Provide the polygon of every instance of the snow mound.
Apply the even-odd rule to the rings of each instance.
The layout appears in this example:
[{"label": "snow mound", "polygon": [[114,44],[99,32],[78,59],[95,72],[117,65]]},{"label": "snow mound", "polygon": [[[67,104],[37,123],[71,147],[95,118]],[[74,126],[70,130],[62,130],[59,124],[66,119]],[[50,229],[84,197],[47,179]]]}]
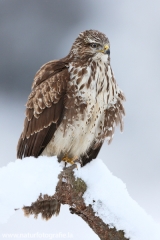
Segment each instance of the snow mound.
[{"label": "snow mound", "polygon": [[[131,240],[160,240],[160,226],[156,223],[153,220],[129,195],[123,182],[112,174],[100,159],[96,159],[84,167],[76,169],[74,171],[75,176],[83,179],[87,185],[87,189],[83,196],[86,204],[91,204],[97,215],[107,224],[111,227],[116,227],[117,230],[124,230],[125,236]],[[29,205],[37,199],[40,193],[44,194],[53,195],[58,181],[58,174],[62,171],[63,164],[59,164],[56,157],[52,157],[48,158],[43,156],[38,158],[31,157],[23,159],[23,161],[17,160],[0,169],[0,223],[7,222],[10,216],[15,212],[14,208],[20,208],[25,205]]]},{"label": "snow mound", "polygon": [[126,186],[120,179],[116,177],[111,173],[103,162],[99,159],[95,159],[84,167],[74,171],[76,176],[84,180],[87,185],[87,190],[83,196],[84,200],[87,205],[91,204],[97,216],[98,216],[107,224],[111,227],[116,227],[117,230],[124,230],[125,236],[131,240],[160,240],[160,226],[156,223],[154,221],[151,216],[150,216],[132,199],[127,191]]},{"label": "snow mound", "polygon": [[7,222],[8,218],[15,212],[14,208],[20,208],[25,205],[29,205],[33,202],[36,201],[40,193],[45,194],[53,195],[58,181],[58,175],[62,169],[61,165],[57,161],[57,157],[39,157],[38,159],[33,157],[29,157],[22,160],[17,160],[14,162],[9,163],[6,167],[0,168],[0,223]]}]

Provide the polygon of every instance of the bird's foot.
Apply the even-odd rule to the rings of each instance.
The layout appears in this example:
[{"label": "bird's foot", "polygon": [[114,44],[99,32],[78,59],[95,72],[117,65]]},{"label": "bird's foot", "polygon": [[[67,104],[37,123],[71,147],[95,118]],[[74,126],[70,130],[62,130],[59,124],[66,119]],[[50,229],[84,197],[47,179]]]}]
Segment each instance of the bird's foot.
[{"label": "bird's foot", "polygon": [[64,155],[65,156],[61,159],[66,163],[74,164],[76,162],[73,162],[79,158],[77,156],[72,158],[70,158],[66,155],[68,154]]}]

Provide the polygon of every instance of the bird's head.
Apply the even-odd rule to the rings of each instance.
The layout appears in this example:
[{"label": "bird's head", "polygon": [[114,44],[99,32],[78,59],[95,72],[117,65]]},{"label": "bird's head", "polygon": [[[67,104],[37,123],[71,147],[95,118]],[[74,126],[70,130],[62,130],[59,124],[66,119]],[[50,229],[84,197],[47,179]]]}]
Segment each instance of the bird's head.
[{"label": "bird's head", "polygon": [[87,30],[85,31],[80,33],[79,35],[73,44],[71,49],[70,54],[75,60],[77,59],[84,60],[90,58],[98,59],[102,59],[105,61],[109,61],[110,59],[110,44],[108,38],[102,33],[98,31],[94,30]]}]

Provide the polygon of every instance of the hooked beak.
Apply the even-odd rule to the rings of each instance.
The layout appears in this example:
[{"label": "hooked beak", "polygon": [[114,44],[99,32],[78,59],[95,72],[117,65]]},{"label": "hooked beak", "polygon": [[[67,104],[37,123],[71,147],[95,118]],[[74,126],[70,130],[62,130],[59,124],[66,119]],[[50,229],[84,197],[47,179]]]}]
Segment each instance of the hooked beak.
[{"label": "hooked beak", "polygon": [[101,50],[99,51],[101,52],[105,54],[106,54],[110,55],[110,51],[109,44],[108,46],[107,44],[103,46],[105,47]]}]

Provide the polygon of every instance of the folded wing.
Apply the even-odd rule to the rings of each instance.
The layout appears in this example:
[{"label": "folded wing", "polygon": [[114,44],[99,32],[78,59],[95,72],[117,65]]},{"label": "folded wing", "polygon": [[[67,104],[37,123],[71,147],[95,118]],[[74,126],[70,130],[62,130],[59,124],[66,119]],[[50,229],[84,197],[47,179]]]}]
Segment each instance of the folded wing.
[{"label": "folded wing", "polygon": [[17,148],[17,158],[23,159],[23,157],[32,156],[38,157],[42,152],[53,136],[57,128],[61,122],[63,117],[64,109],[64,98],[66,93],[66,89],[67,83],[69,79],[69,75],[67,67],[65,62],[57,61],[52,61],[42,66],[42,67],[37,73],[34,80],[32,87],[32,91],[28,99],[26,106],[26,115],[24,123],[24,128],[19,140]]}]

